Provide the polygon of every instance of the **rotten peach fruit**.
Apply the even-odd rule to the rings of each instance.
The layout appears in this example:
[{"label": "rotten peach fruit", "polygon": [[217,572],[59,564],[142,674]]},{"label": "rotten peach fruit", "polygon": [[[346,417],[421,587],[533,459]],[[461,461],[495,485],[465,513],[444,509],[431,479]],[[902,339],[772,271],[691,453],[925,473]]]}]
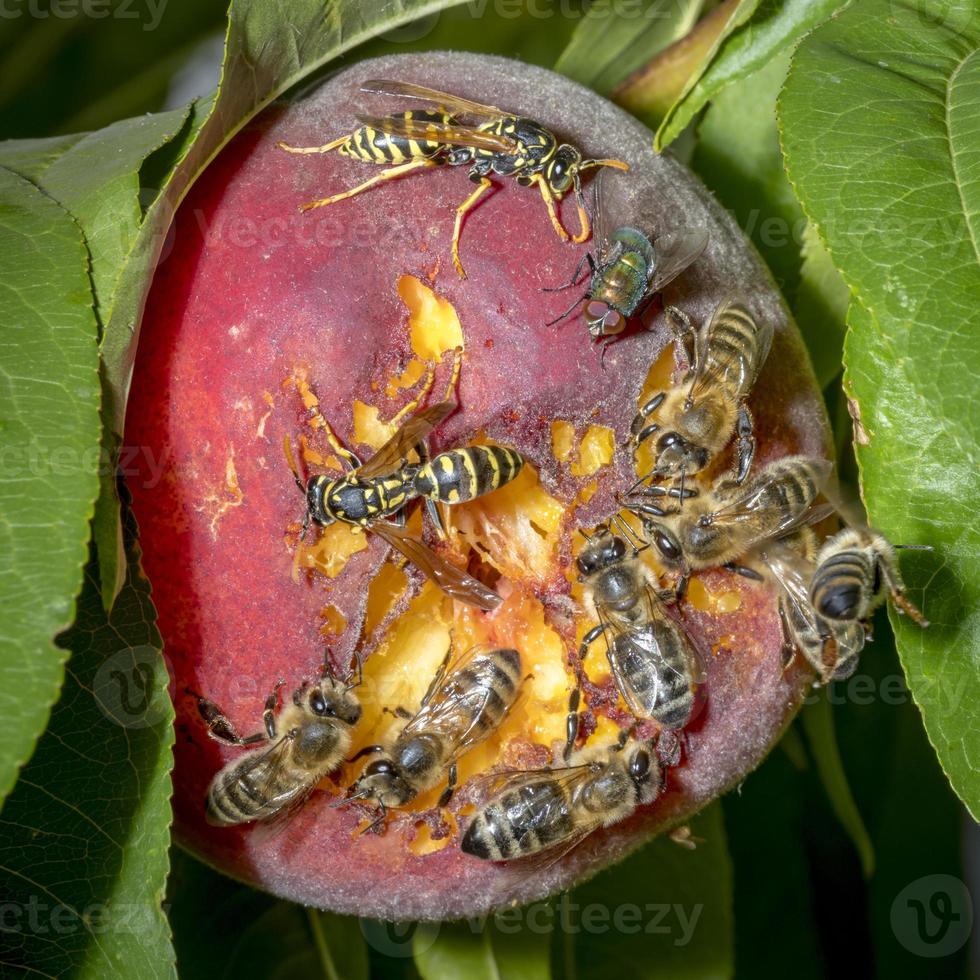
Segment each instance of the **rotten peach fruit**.
[{"label": "rotten peach fruit", "polygon": [[[535,872],[470,857],[459,846],[477,802],[467,784],[487,770],[559,764],[579,642],[594,623],[574,568],[583,535],[618,511],[616,497],[636,481],[628,429],[639,405],[670,383],[675,363],[662,305],[676,304],[698,324],[732,291],[775,329],[771,351],[749,401],[759,438],[755,467],[788,453],[828,455],[823,407],[802,343],[763,264],[730,218],[682,165],[651,150],[651,133],[617,108],[556,74],[498,58],[439,53],[388,58],[352,66],[294,104],[269,108],[235,138],[209,166],[178,211],[172,248],[155,275],[135,366],[126,437],[142,468],[128,480],[175,690],[178,733],[174,779],[175,834],[182,845],[219,869],[289,899],[358,915],[420,920],[469,915],[547,895],[626,855],[653,834],[675,827],[753,770],[788,724],[809,680],[800,665],[784,671],[776,597],[771,587],[715,568],[695,575],[676,614],[705,662],[704,700],[659,798]],[[409,107],[358,89],[367,78],[401,78],[510,108],[541,122],[591,157],[628,160],[630,171],[606,173],[603,192],[613,220],[656,234],[692,227],[708,232],[708,249],[603,353],[577,314],[546,328],[569,303],[567,294],[542,291],[565,281],[589,247],[560,240],[537,191],[503,177],[467,216],[459,246],[469,279],[458,278],[449,255],[455,209],[473,191],[464,169],[444,165],[382,183],[349,200],[301,214],[300,205],[353,187],[373,174],[371,166],[334,153],[297,157],[276,144],[320,145],[353,129],[357,109],[376,115]],[[340,670],[360,645],[366,658],[350,752],[391,738],[399,706],[414,711],[450,645],[519,649],[525,675],[522,695],[500,728],[459,761],[459,792],[441,809],[439,786],[390,814],[384,834],[360,834],[372,817],[362,806],[331,807],[363,771],[364,760],[337,768],[284,828],[210,826],[204,804],[209,781],[241,749],[210,741],[197,709],[196,691],[215,701],[244,735],[261,729],[263,700],[281,678],[284,697],[317,674],[326,646]],[[514,447],[527,462],[518,477],[494,493],[443,509],[444,540],[416,508],[407,525],[441,556],[495,589],[504,601],[491,613],[452,600],[373,534],[339,523],[301,535],[305,505],[281,449],[288,436],[307,474],[343,472],[324,425],[364,460],[385,442],[412,403],[431,404],[444,396],[458,348],[457,409],[430,436],[431,451],[480,443]],[[610,676],[601,641],[584,666],[581,744],[608,746],[632,722]],[[573,194],[558,209],[567,227],[577,227]]]}]

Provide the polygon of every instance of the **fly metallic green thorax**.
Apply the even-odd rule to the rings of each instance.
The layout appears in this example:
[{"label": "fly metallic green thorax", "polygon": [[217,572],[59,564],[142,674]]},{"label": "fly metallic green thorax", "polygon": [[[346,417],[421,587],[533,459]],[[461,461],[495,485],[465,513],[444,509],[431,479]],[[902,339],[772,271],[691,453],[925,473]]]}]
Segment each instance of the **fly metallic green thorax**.
[{"label": "fly metallic green thorax", "polygon": [[318,524],[327,525],[335,521],[364,526],[371,522],[394,514],[411,498],[415,497],[407,474],[403,472],[384,477],[361,481],[353,481],[347,478],[331,479],[325,476],[316,476],[309,481],[307,497],[311,519]]},{"label": "fly metallic green thorax", "polygon": [[[336,150],[342,155],[368,163],[397,165],[416,159],[433,157],[445,149],[444,144],[438,140],[415,139],[393,134],[368,125],[361,125]],[[393,121],[404,121],[450,123],[454,117],[445,112],[432,110],[410,111],[384,117]]]},{"label": "fly metallic green thorax", "polygon": [[623,227],[616,230],[612,236],[613,257],[606,263],[597,267],[593,275],[589,293],[590,298],[602,301],[628,317],[634,313],[646,296],[655,261],[654,249],[646,235],[634,228]]},{"label": "fly metallic green thorax", "polygon": [[516,477],[522,469],[524,461],[520,454],[513,450],[498,446],[474,446],[469,448],[444,451],[420,467],[415,474],[413,484],[415,490],[420,496],[450,504],[468,501],[499,488]]}]

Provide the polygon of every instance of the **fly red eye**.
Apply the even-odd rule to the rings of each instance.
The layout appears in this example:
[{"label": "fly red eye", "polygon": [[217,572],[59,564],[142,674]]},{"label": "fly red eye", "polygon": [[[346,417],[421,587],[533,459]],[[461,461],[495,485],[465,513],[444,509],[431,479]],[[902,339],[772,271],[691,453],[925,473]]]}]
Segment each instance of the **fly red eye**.
[{"label": "fly red eye", "polygon": [[606,335],[613,335],[622,332],[625,327],[626,320],[619,311],[613,309],[609,309],[603,318],[603,333]]},{"label": "fly red eye", "polygon": [[584,309],[585,317],[591,322],[604,322],[605,318],[611,311],[606,303],[596,300],[590,300],[586,305]]}]

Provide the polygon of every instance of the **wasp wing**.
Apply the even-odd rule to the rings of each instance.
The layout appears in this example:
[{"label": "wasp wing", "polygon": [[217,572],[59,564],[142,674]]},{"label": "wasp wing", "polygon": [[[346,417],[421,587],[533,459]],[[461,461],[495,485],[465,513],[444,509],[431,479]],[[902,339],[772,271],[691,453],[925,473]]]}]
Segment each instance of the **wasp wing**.
[{"label": "wasp wing", "polygon": [[654,242],[656,264],[647,285],[645,295],[649,296],[659,291],[672,281],[700,257],[708,243],[709,237],[706,231],[685,231],[669,235],[658,236]]},{"label": "wasp wing", "polygon": [[454,402],[442,402],[426,408],[416,413],[368,460],[356,472],[356,477],[367,479],[389,475],[401,467],[409,454],[432,430],[453,411],[456,406]]},{"label": "wasp wing", "polygon": [[502,153],[513,153],[517,148],[517,142],[507,137],[483,131],[478,128],[457,123],[406,118],[399,116],[386,116],[382,117],[358,114],[356,118],[361,123],[386,134],[410,139],[430,141],[448,145],[467,146]]},{"label": "wasp wing", "polygon": [[378,94],[396,96],[427,101],[451,112],[463,112],[490,118],[497,118],[513,114],[493,106],[481,104],[463,97],[444,92],[413,83],[403,81],[383,79],[371,79],[361,84],[361,91]]},{"label": "wasp wing", "polygon": [[495,591],[439,556],[404,528],[386,521],[379,521],[369,526],[370,530],[380,536],[389,544],[417,566],[444,591],[453,598],[489,611],[496,609],[502,601],[502,597]]},{"label": "wasp wing", "polygon": [[[435,732],[448,741],[450,747],[446,765],[450,764],[489,734],[479,729],[479,723],[495,693],[488,684],[475,685],[471,680],[464,682],[460,675],[481,655],[488,653],[491,648],[487,646],[474,646],[453,658],[436,686],[420,709],[402,730],[400,738],[426,732]],[[506,717],[516,697],[506,704],[500,719]]]}]

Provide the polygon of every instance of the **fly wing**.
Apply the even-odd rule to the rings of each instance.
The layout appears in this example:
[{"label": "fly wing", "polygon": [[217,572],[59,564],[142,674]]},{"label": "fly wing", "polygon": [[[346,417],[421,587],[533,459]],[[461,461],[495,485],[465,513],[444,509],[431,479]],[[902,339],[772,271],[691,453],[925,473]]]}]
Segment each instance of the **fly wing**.
[{"label": "fly wing", "polygon": [[427,101],[451,112],[463,112],[488,118],[497,118],[513,114],[493,106],[481,104],[463,97],[444,92],[413,83],[403,81],[382,79],[372,79],[361,84],[361,91],[378,94],[395,96]]},{"label": "fly wing", "polygon": [[475,127],[452,122],[414,119],[408,119],[398,116],[377,116],[358,114],[356,118],[361,123],[386,134],[418,140],[423,140],[450,145],[468,146],[500,153],[513,153],[517,148],[517,142],[505,136],[483,131]]},{"label": "fly wing", "polygon": [[443,420],[456,408],[455,402],[442,402],[426,408],[414,414],[369,460],[356,471],[356,477],[367,479],[389,475],[401,467],[410,452]]},{"label": "fly wing", "polygon": [[498,593],[442,558],[403,528],[386,521],[379,521],[369,526],[370,530],[378,535],[416,565],[444,591],[453,598],[489,611],[496,609],[503,600]]},{"label": "fly wing", "polygon": [[655,267],[646,287],[646,296],[652,295],[667,285],[700,257],[708,243],[708,234],[704,231],[690,230],[669,235],[658,236],[654,243],[656,262]]}]

